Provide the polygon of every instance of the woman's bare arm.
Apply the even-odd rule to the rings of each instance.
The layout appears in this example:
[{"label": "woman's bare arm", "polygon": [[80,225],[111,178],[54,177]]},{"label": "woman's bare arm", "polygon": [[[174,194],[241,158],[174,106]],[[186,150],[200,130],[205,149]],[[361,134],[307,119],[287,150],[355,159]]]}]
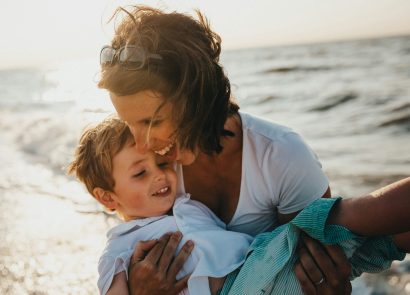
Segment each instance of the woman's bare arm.
[{"label": "woman's bare arm", "polygon": [[327,222],[329,224],[337,224],[345,227],[357,234],[366,236],[383,235],[395,235],[394,239],[398,247],[404,250],[410,251],[410,177],[385,187],[370,194],[362,197],[341,200],[330,213]]},{"label": "woman's bare arm", "polygon": [[363,197],[344,199],[330,212],[327,223],[332,224],[338,224],[346,227],[350,230],[358,234],[367,236],[402,233],[410,230],[410,177],[394,183]]}]

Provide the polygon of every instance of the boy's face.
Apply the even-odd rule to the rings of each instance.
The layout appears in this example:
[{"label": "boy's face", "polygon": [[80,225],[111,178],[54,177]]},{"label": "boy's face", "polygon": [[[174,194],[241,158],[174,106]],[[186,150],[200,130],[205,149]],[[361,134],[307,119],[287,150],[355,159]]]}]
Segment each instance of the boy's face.
[{"label": "boy's face", "polygon": [[124,148],[113,158],[113,171],[112,175],[115,182],[112,197],[116,203],[116,210],[120,212],[125,220],[164,215],[170,210],[175,201],[177,177],[171,162],[164,158],[149,151],[143,154],[138,152],[133,144],[126,144]]}]

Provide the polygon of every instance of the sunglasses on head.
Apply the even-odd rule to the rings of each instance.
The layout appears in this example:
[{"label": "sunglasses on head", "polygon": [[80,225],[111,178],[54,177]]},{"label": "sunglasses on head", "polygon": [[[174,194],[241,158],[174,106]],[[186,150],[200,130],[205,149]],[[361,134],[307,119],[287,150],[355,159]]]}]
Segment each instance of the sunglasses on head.
[{"label": "sunglasses on head", "polygon": [[101,49],[100,56],[100,66],[112,65],[116,59],[119,64],[131,70],[139,70],[145,67],[150,59],[163,60],[160,54],[147,53],[142,47],[133,45],[126,45],[126,46],[116,49],[110,46],[105,46]]}]

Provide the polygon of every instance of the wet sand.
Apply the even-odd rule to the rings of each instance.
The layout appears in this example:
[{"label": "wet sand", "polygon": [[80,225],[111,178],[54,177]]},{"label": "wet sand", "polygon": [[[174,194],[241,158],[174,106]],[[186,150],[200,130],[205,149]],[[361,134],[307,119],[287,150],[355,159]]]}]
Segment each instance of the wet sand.
[{"label": "wet sand", "polygon": [[[0,294],[97,294],[98,291],[96,287],[98,258],[105,244],[105,232],[110,227],[104,214],[84,214],[79,212],[79,203],[62,198],[64,188],[56,178],[37,164],[32,164],[24,159],[23,155],[17,152],[10,153],[11,146],[5,145],[0,145],[0,166],[2,167],[0,181],[0,235],[2,239],[0,246]],[[42,183],[54,183],[55,191],[48,191]]]},{"label": "wet sand", "polygon": [[87,214],[79,214],[70,202],[54,199],[48,196],[10,189],[6,190],[1,189],[2,202],[0,204],[0,209],[2,213],[0,217],[0,232],[3,237],[3,242],[0,247],[0,294],[97,294],[96,284],[97,274],[97,261],[105,242],[105,231],[107,227],[103,217]]}]

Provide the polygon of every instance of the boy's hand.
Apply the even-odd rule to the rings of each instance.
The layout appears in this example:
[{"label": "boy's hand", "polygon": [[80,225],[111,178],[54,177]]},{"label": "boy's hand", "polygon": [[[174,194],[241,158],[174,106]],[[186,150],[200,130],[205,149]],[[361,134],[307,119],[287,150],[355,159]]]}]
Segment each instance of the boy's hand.
[{"label": "boy's hand", "polygon": [[158,240],[153,240],[141,242],[137,244],[129,265],[129,271],[128,286],[131,294],[145,295],[146,294],[154,295],[171,294],[169,295],[177,294],[187,287],[188,275],[177,281],[176,276],[185,262],[193,248],[193,242],[187,242],[178,254],[174,257],[175,252],[182,236],[179,232],[171,234],[166,234]]},{"label": "boy's hand", "polygon": [[336,246],[325,246],[305,234],[302,234],[299,246],[298,253],[300,257],[300,261],[295,265],[295,273],[305,294],[312,295],[326,294],[341,295],[351,294],[352,289],[349,277],[351,272],[351,268],[344,253],[340,247]]}]

